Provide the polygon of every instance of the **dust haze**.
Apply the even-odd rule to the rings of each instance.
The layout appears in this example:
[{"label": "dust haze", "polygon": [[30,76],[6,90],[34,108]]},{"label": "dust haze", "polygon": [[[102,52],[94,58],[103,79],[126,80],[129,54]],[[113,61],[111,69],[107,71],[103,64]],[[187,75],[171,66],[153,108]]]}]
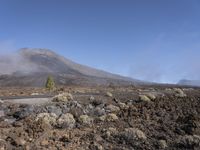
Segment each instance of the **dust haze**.
[{"label": "dust haze", "polygon": [[[151,44],[144,46],[144,48],[140,50],[138,50],[138,53],[133,56],[134,63],[130,64],[129,71],[128,75],[135,78],[152,82],[167,83],[176,83],[183,79],[194,80],[200,80],[200,65],[199,61],[200,51],[199,52],[200,44],[197,42],[193,42],[193,46],[181,45],[185,48],[180,48],[175,46],[174,44],[175,39],[173,39],[173,36],[177,36],[179,37],[175,37],[180,40],[180,44],[182,41],[182,36],[184,35],[171,35],[165,34],[167,35],[162,35],[157,37]],[[185,39],[185,40],[189,38],[193,39],[195,41],[193,37],[188,35]]]},{"label": "dust haze", "polygon": [[1,48],[0,59],[0,75],[10,75],[16,73],[25,74],[29,74],[29,73],[37,71],[37,66],[28,61],[27,59],[22,56],[16,51],[12,52],[14,51],[5,54],[5,50],[4,52]]},{"label": "dust haze", "polygon": [[[200,80],[200,66],[198,57],[200,53],[190,53],[190,50],[183,50],[179,55],[175,55],[163,56],[162,51],[159,50],[163,47],[159,46],[160,41],[155,41],[157,42],[153,44],[158,46],[148,46],[148,49],[142,51],[133,57],[134,62],[129,63],[130,68],[127,75],[134,78],[146,81],[154,82],[167,83],[176,83],[180,80],[183,79],[196,80]],[[27,74],[39,71],[38,66],[20,54],[19,52],[12,42],[8,41],[0,42],[0,75],[9,75],[18,73],[23,74]]]},{"label": "dust haze", "polygon": [[[170,57],[162,57],[162,54],[156,54],[157,52],[153,53],[156,55],[152,56],[147,54],[145,57],[145,55],[139,56],[135,59],[135,64],[131,64],[130,67],[129,75],[132,77],[143,80],[152,82],[167,83],[176,83],[183,79],[194,80],[200,80],[200,70],[199,57],[198,59],[199,54],[190,54],[190,51],[186,51],[185,57],[184,54],[179,54],[178,56]],[[145,61],[142,60],[145,59]]]}]

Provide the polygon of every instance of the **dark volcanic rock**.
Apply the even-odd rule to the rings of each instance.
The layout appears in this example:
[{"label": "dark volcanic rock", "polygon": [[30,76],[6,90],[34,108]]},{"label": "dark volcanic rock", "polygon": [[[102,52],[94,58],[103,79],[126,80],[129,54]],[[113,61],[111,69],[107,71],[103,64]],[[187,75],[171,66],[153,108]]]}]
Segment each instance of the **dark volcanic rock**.
[{"label": "dark volcanic rock", "polygon": [[[68,149],[68,148],[80,150],[81,148],[90,149],[106,149],[127,150],[131,149],[146,150],[162,149],[171,150],[181,149],[194,150],[200,150],[200,90],[188,88],[189,89],[182,88],[187,97],[177,97],[173,91],[168,93],[164,88],[157,88],[157,92],[164,93],[164,96],[159,96],[151,102],[142,102],[128,101],[132,99],[137,99],[140,94],[144,95],[143,91],[148,92],[149,88],[143,88],[138,94],[138,90],[127,87],[116,87],[114,91],[110,89],[114,96],[115,95],[117,102],[113,101],[113,99],[105,96],[105,92],[110,90],[98,87],[96,88],[88,88],[84,89],[85,93],[83,94],[78,93],[76,88],[68,90],[73,92],[74,100],[66,102],[52,102],[39,105],[30,105],[7,103],[1,105],[1,110],[5,111],[5,115],[0,118],[0,144],[7,147],[3,149]],[[95,98],[93,100],[87,98],[94,94]],[[16,119],[12,122],[14,115]]]},{"label": "dark volcanic rock", "polygon": [[13,116],[17,119],[23,119],[28,116],[29,116],[33,113],[34,109],[34,107],[32,106],[28,106],[24,108],[21,110],[16,112],[16,114],[15,112]]},{"label": "dark volcanic rock", "polygon": [[47,106],[46,108],[48,112],[49,113],[53,113],[57,115],[58,116],[60,116],[62,114],[62,110],[59,106],[55,106],[53,105],[51,106]]}]

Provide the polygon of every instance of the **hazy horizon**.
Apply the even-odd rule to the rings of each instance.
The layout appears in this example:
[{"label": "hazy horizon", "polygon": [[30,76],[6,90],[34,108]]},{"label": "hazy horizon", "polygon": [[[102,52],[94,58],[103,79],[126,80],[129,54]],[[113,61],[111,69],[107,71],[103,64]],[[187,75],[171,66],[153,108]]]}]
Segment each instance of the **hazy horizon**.
[{"label": "hazy horizon", "polygon": [[182,79],[200,80],[200,65],[199,61],[200,51],[200,19],[200,2],[197,0],[186,1],[188,0],[171,0],[167,1],[153,0],[132,1],[128,0],[122,1],[118,0],[104,1],[91,1],[87,0],[83,1],[63,1],[45,0],[41,1],[37,0],[0,0],[0,55],[11,54],[21,48],[27,47],[30,48],[43,48],[50,49],[63,56],[81,64],[86,65],[113,73],[131,77],[137,79],[155,82],[170,83],[175,83]]}]

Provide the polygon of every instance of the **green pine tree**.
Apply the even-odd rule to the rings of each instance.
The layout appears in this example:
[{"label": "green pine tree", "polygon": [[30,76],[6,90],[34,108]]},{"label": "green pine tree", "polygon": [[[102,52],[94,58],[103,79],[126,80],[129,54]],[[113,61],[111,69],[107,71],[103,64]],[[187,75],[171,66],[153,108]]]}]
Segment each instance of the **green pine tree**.
[{"label": "green pine tree", "polygon": [[54,90],[55,88],[55,83],[53,77],[49,76],[48,76],[45,87],[46,87],[46,89],[50,90]]}]

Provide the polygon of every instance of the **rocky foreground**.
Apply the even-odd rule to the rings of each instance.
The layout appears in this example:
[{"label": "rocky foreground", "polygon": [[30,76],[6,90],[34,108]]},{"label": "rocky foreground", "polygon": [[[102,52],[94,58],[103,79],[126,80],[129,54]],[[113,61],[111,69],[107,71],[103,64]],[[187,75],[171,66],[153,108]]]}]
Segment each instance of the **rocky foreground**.
[{"label": "rocky foreground", "polygon": [[[116,87],[102,88],[63,88],[53,93],[54,96],[44,103],[30,103],[6,101],[0,100],[0,150],[13,149],[38,150],[36,149],[63,150],[67,149],[78,150],[124,150],[139,149],[143,150],[160,149],[200,149],[200,89],[184,88],[156,88]],[[2,89],[0,92],[2,96],[39,95],[40,93],[45,94],[45,90],[24,90],[14,89],[8,92]]]}]

